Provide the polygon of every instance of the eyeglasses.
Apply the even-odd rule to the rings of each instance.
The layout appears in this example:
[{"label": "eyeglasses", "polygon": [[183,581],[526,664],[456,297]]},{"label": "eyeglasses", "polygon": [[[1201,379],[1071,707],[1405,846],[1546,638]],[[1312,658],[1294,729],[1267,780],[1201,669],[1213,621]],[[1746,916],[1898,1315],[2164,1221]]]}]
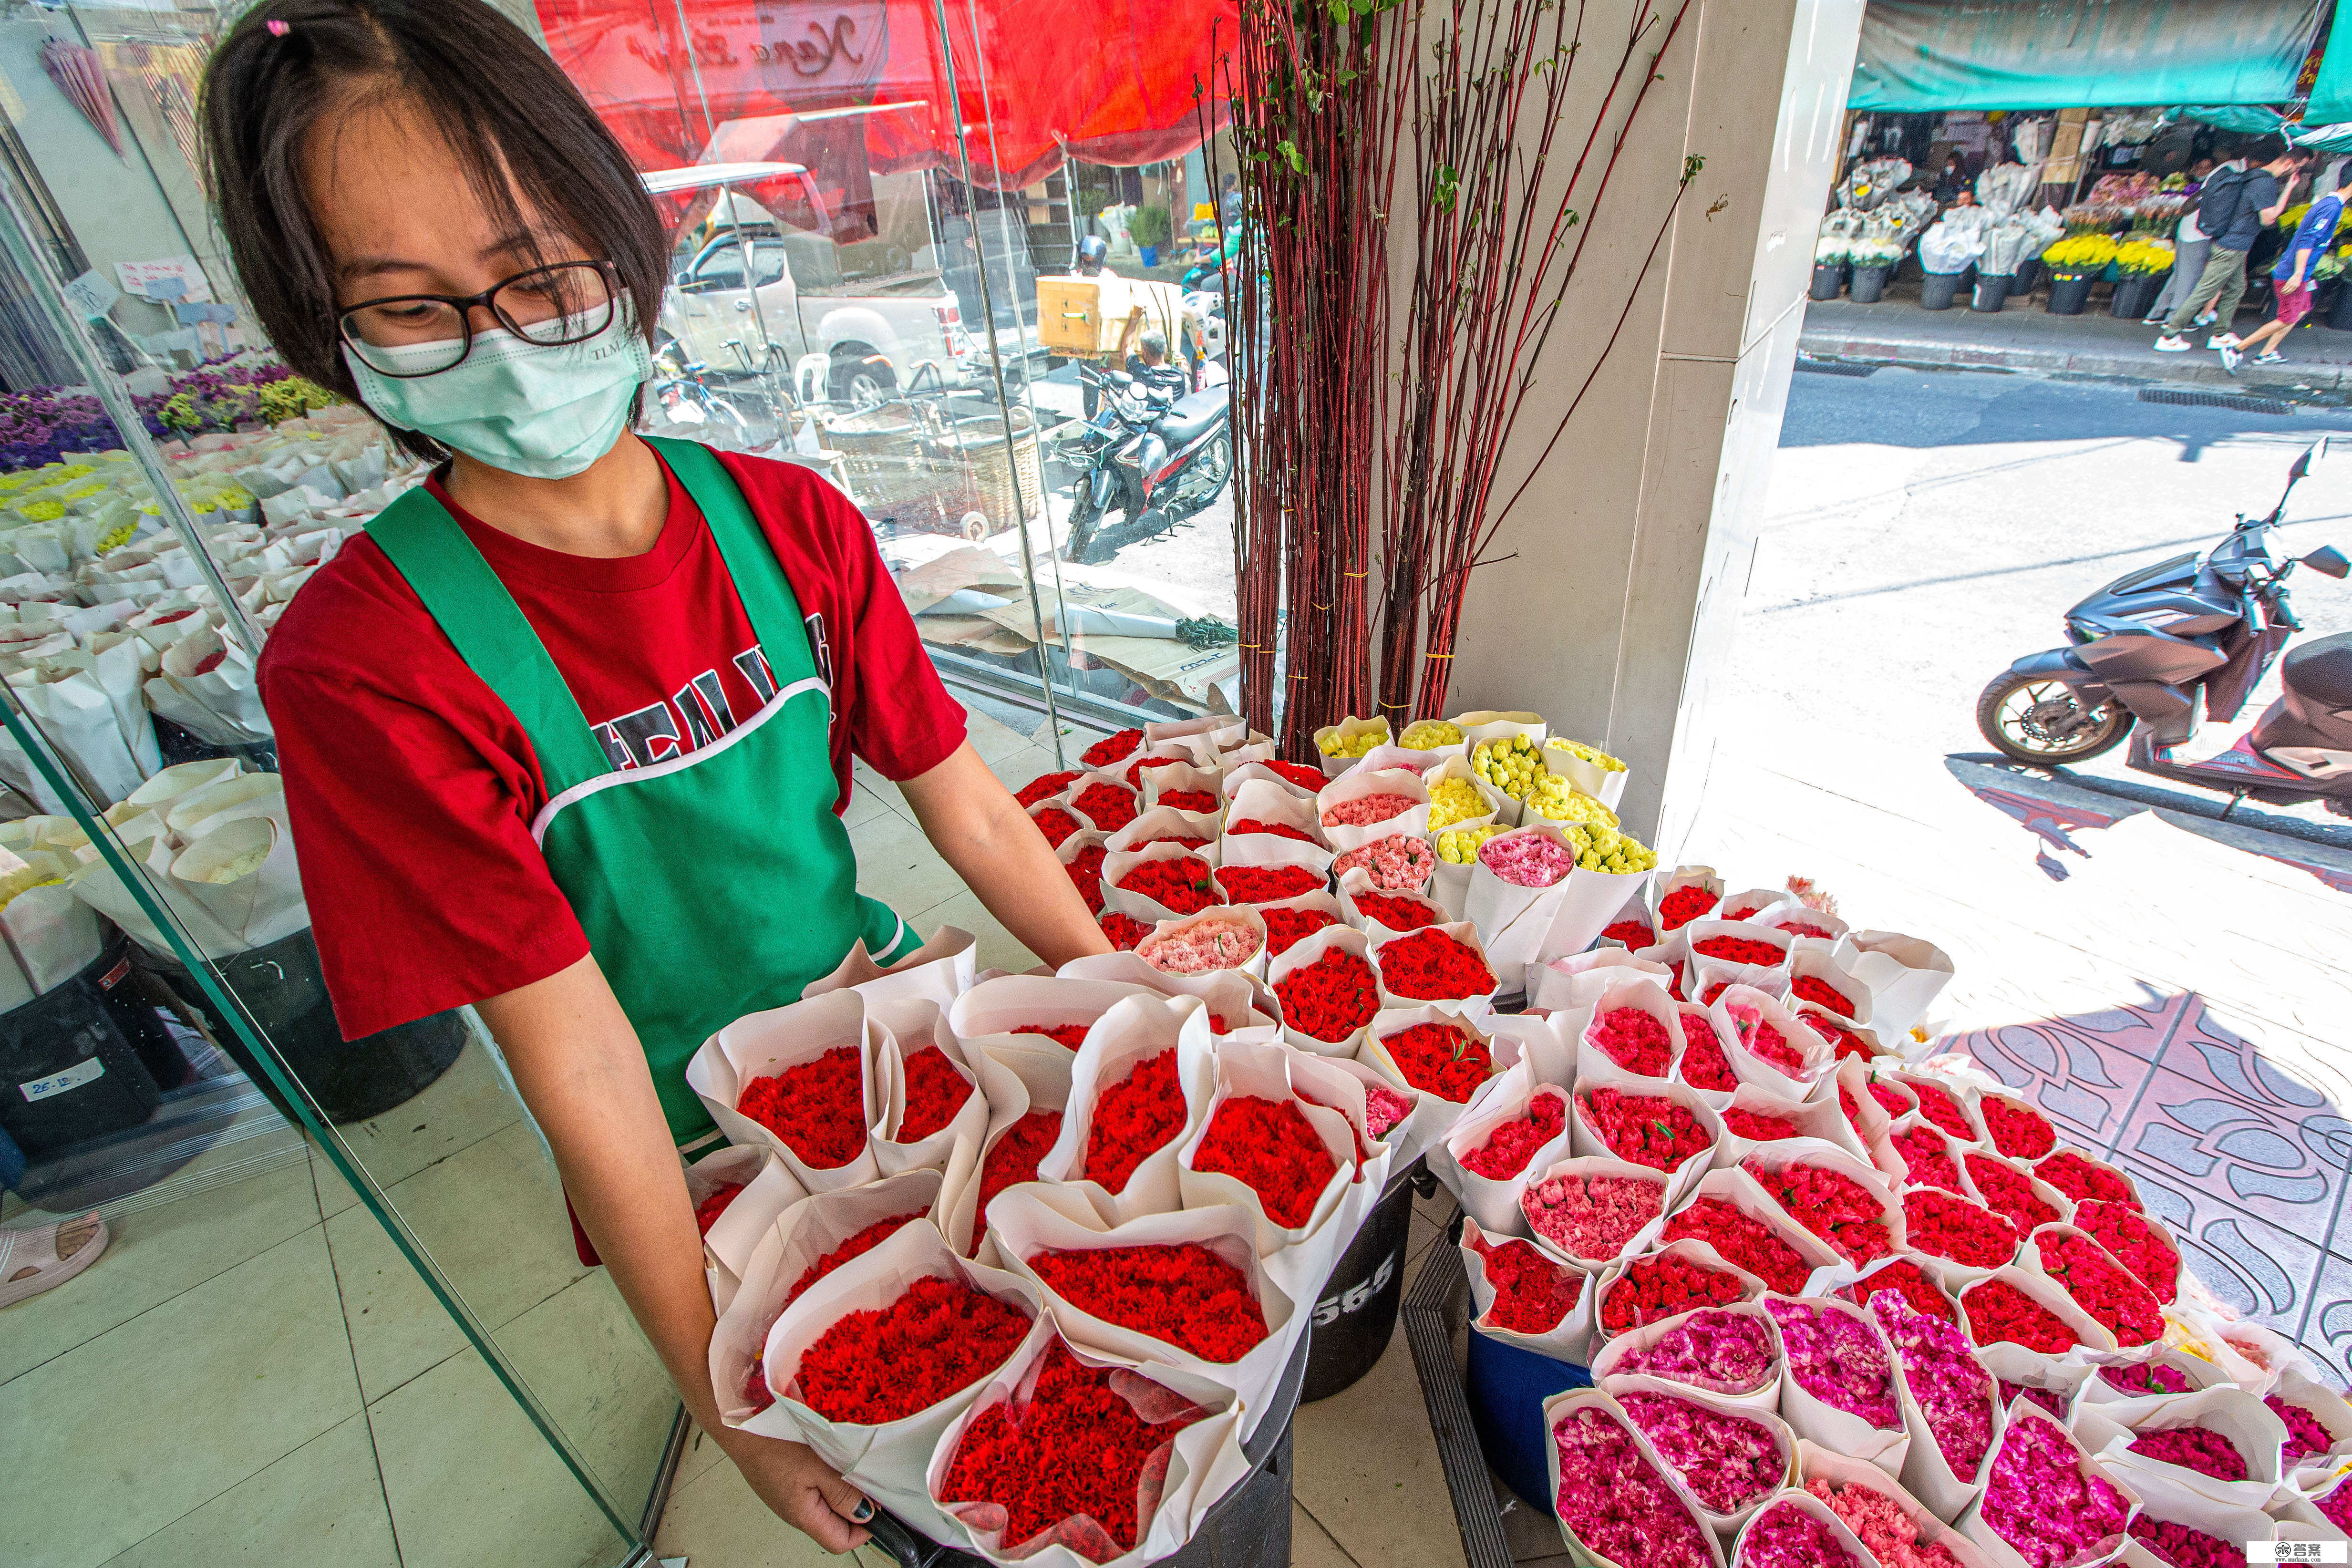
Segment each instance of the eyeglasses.
[{"label": "eyeglasses", "polygon": [[382,375],[404,379],[433,374],[454,367],[469,354],[474,336],[473,311],[486,306],[501,327],[520,339],[548,347],[583,342],[606,330],[613,319],[618,271],[610,262],[578,260],[547,265],[514,275],[483,292],[465,297],[423,294],[389,297],[367,301],[343,311],[337,320],[340,335],[357,358]]}]

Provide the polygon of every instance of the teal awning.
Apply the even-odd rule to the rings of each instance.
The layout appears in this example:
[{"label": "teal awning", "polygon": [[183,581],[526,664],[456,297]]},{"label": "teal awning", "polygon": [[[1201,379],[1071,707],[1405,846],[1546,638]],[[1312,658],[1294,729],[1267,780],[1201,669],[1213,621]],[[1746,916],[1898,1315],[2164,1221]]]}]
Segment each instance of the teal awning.
[{"label": "teal awning", "polygon": [[[1868,0],[1850,102],[1852,109],[1920,112],[1947,110],[2020,110],[2187,103],[2215,105],[2280,103],[2294,99],[2297,76],[2319,26],[2326,0],[2250,3],[2246,0]],[[2352,101],[2323,112],[2315,94],[2311,121],[2352,120]],[[2352,57],[2335,61],[2342,88],[2352,92]]]},{"label": "teal awning", "polygon": [[2308,125],[2331,126],[2352,121],[2352,20],[2347,17],[2352,7],[2339,5],[2303,119]]}]

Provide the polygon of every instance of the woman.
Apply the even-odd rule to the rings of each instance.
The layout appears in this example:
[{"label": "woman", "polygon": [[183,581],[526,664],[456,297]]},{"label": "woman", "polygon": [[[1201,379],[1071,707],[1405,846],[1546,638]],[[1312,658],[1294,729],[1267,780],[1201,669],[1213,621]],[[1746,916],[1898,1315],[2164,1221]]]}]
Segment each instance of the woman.
[{"label": "woman", "polygon": [[1045,840],[974,752],[855,508],[806,470],[630,434],[665,279],[664,234],[625,153],[554,63],[517,27],[476,0],[262,0],[211,61],[203,110],[223,228],[255,313],[294,369],[362,402],[406,448],[442,465],[313,576],[271,637],[261,668],[317,935],[340,1024],[352,1037],[461,1003],[477,1003],[551,1146],[575,1215],[700,1423],[774,1510],[835,1552],[859,1542],[871,1505],[802,1447],[730,1433],[719,1422],[706,1364],[713,1320],[677,1148],[712,1136],[681,1070],[700,1040],[734,1016],[790,1002],[858,942],[887,963],[918,943],[890,910],[855,893],[856,867],[840,820],[852,751],[899,784],[929,838],[1013,935],[1052,964],[1108,948]]}]

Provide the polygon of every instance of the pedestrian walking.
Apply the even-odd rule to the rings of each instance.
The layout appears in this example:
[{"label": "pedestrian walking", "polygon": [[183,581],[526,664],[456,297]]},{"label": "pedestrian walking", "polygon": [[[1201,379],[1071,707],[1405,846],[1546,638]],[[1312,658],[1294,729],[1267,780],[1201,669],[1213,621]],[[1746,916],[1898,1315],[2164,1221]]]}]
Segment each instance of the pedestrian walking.
[{"label": "pedestrian walking", "polygon": [[2161,326],[2174,307],[2187,299],[2200,277],[2213,244],[2200,224],[2199,215],[2203,195],[2203,184],[2216,166],[2212,159],[2201,156],[2190,166],[2186,194],[2190,198],[2176,228],[2176,263],[2143,323],[2147,327]]},{"label": "pedestrian walking", "polygon": [[[2256,239],[2287,205],[2299,171],[2309,162],[2309,154],[2287,146],[2282,138],[2264,138],[2251,155],[2227,162],[2206,181],[2199,224],[2213,246],[2194,288],[2164,321],[2164,333],[2153,346],[2158,353],[2188,352],[2193,345],[2184,333],[2210,304],[2215,312],[2215,333],[2206,346],[2217,350],[2239,344],[2231,324],[2246,288],[2246,259]],[[2251,162],[2256,155],[2264,159],[2258,166]]]},{"label": "pedestrian walking", "polygon": [[2333,240],[2344,209],[2344,198],[2338,187],[2345,161],[2339,157],[2315,183],[2313,202],[2273,268],[2277,309],[2274,318],[2260,326],[2239,345],[2225,345],[2220,352],[2226,369],[2234,375],[2242,357],[2265,364],[2282,363],[2285,357],[2276,347],[2312,308],[2316,262]]}]

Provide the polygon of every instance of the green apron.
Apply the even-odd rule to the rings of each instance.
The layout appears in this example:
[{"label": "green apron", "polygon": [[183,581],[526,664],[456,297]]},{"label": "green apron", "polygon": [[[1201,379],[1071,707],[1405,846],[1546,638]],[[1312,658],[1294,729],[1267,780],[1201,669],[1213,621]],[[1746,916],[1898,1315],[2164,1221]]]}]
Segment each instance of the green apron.
[{"label": "green apron", "polygon": [[722,736],[646,767],[615,768],[537,634],[459,523],[424,488],[411,489],[367,527],[471,668],[509,708],[531,742],[550,795],[531,830],[646,1053],[674,1140],[698,1142],[714,1124],[683,1075],[689,1058],[709,1036],[739,1016],[797,1001],[806,984],[833,972],[860,937],[876,961],[887,965],[920,944],[889,907],[856,893],[855,855],[835,810],[839,787],[830,757],[831,691],[817,672],[795,595],[738,487],[708,448],[687,441],[647,439],[704,514],[760,643],[775,687],[763,708]]}]

